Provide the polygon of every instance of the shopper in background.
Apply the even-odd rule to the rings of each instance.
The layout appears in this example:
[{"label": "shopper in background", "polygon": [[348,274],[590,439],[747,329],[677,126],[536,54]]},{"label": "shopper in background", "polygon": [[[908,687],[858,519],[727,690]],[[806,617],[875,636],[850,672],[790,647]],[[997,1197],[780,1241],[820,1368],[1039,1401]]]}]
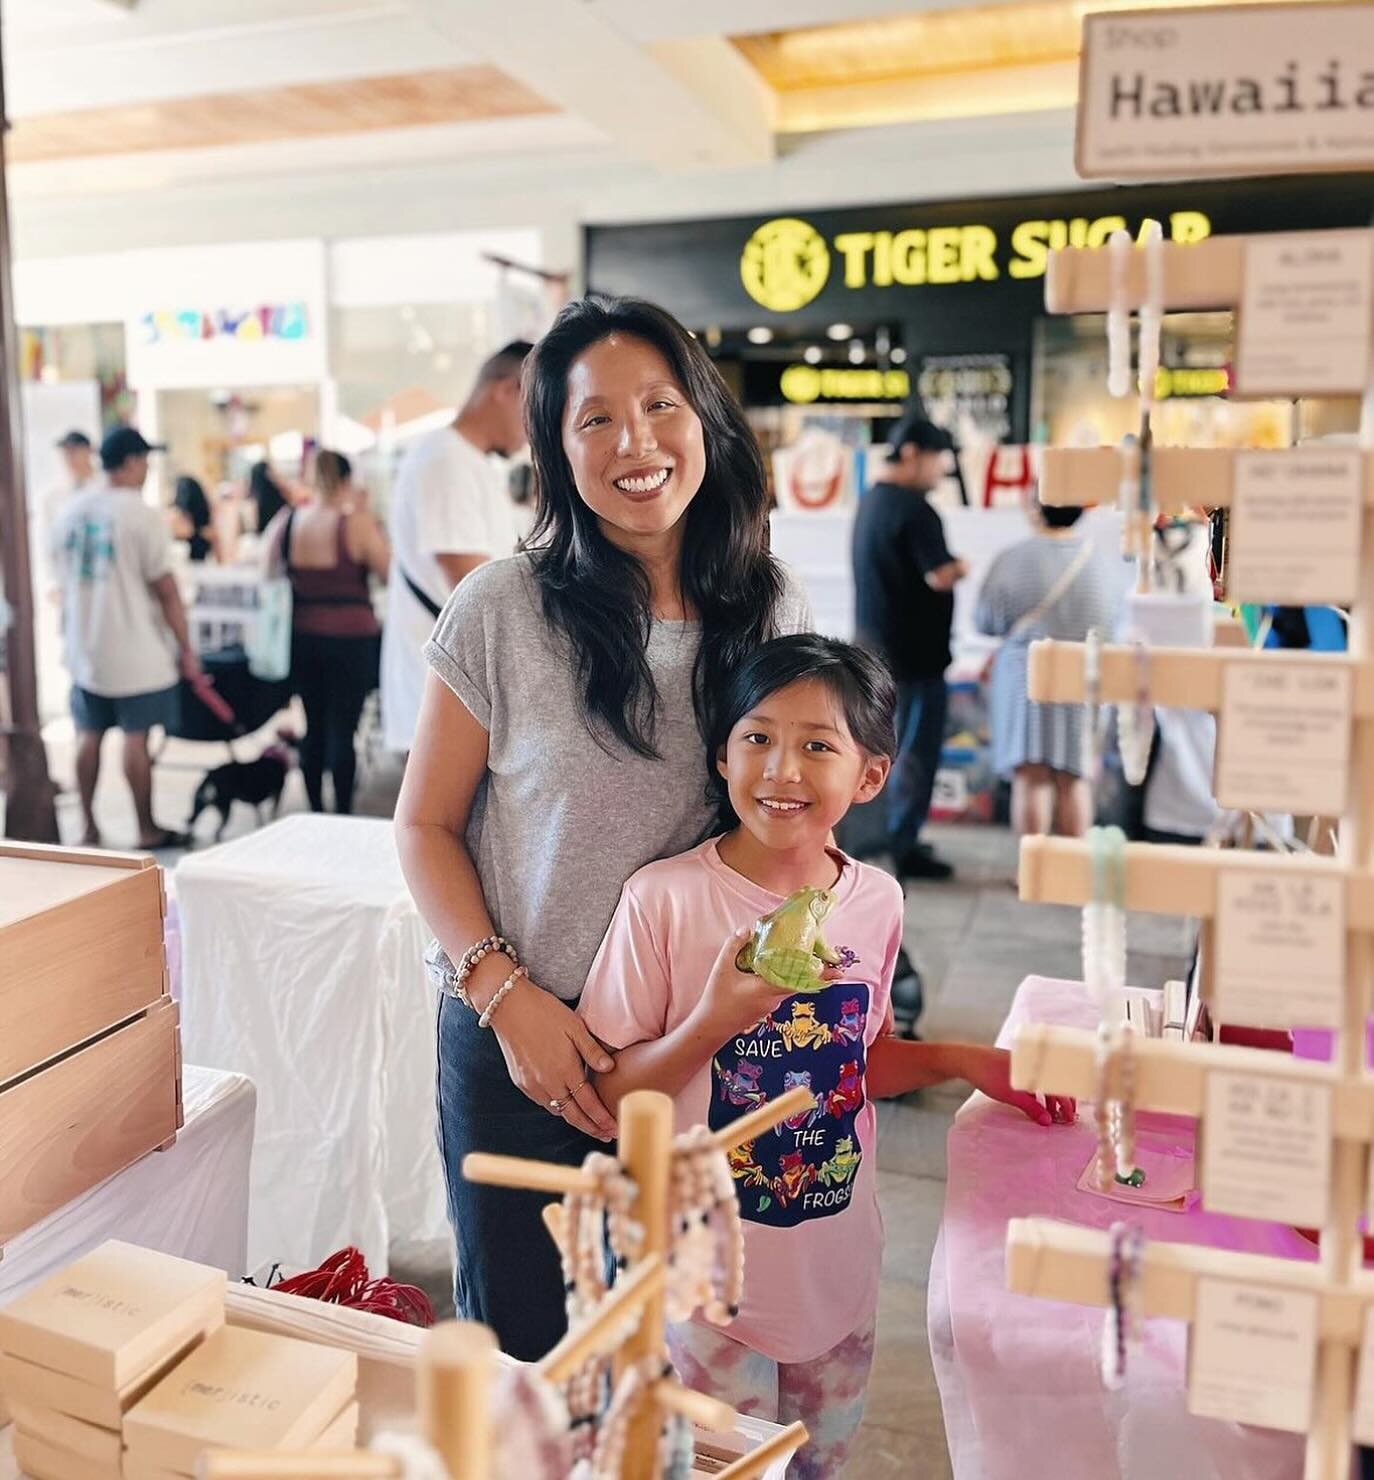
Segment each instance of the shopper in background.
[{"label": "shopper in background", "polygon": [[954,445],[950,434],[918,414],[905,416],[891,436],[891,448],[882,478],[861,498],[852,538],[857,632],[860,642],[885,659],[898,685],[898,749],[888,787],[888,832],[898,872],[903,877],[940,880],[952,877],[953,868],[919,839],[929,812],[943,741],[947,706],[945,671],[950,663],[955,584],[967,574],[966,564],[949,553],[940,516],[926,497],[945,479]]},{"label": "shopper in background", "polygon": [[76,763],[86,845],[101,846],[93,811],[104,733],[112,728],[123,731],[123,770],[133,795],[141,848],[152,849],[180,844],[185,838],[157,825],[151,812],[152,770],[148,746],[148,729],[175,723],[178,678],[198,678],[201,668],[190,644],[185,613],[171,569],[171,543],[163,515],[140,498],[152,446],[133,428],[121,427],[108,434],[100,447],[105,483],[77,494],[66,506],[53,535],[53,560],[61,582],[63,626],[67,664],[72,676],[71,708],[78,735]]},{"label": "shopper in background", "polygon": [[335,812],[351,813],[356,775],[355,733],[365,700],[378,683],[380,629],[370,597],[369,574],[385,580],[391,560],[388,540],[352,483],[350,462],[343,455],[323,449],[314,457],[314,495],[303,507],[283,509],[266,534],[267,566],[285,572],[292,586],[292,681],[305,709],[307,730],[300,748],[300,764],[312,811],[324,812],[323,778],[326,770],[331,777]]},{"label": "shopper in background", "polygon": [[264,533],[281,510],[289,505],[289,500],[266,461],[261,461],[251,468],[249,483],[249,496],[255,510],[256,521],[255,528],[260,535]]},{"label": "shopper in background", "polygon": [[[667,313],[645,302],[591,296],[566,306],[530,358],[524,391],[540,514],[528,554],[483,566],[460,583],[424,650],[431,671],[396,813],[398,854],[418,907],[439,940],[429,959],[448,990],[440,997],[438,1102],[450,1217],[458,1247],[456,1301],[461,1315],[491,1324],[506,1352],[530,1361],[543,1355],[566,1328],[559,1261],[541,1221],[540,1195],[468,1184],[460,1168],[469,1149],[579,1162],[616,1130],[588,1076],[614,1066],[573,1010],[626,879],[644,864],[694,846],[712,823],[701,738],[726,674],[764,639],[810,626],[805,600],[768,553],[767,490],[763,459],[743,413],[701,345]],[[477,947],[499,932],[503,945],[460,974]],[[503,989],[515,965],[501,952],[509,943],[530,975]],[[471,1006],[453,994],[459,980]]]},{"label": "shopper in background", "polygon": [[56,444],[64,466],[63,480],[44,495],[41,507],[41,542],[45,567],[49,576],[49,596],[55,602],[60,599],[58,573],[52,561],[52,540],[61,516],[73,495],[95,485],[99,479],[91,439],[80,430],[71,430]]},{"label": "shopper in background", "polygon": [[1041,637],[1082,643],[1091,628],[1110,638],[1116,618],[1117,592],[1092,542],[1077,527],[1082,508],[1036,505],[1032,512],[1035,534],[1003,551],[993,561],[979,593],[975,621],[981,632],[1004,639],[993,661],[990,706],[994,769],[1012,783],[1012,824],[1019,835],[1056,833],[1071,837],[1082,837],[1093,822],[1093,791],[1084,766],[1084,707],[1076,704],[1032,702],[1028,697],[1028,645]]},{"label": "shopper in background", "polygon": [[483,363],[472,392],[453,422],[421,439],[406,453],[393,488],[390,524],[393,555],[382,656],[382,714],[386,747],[408,753],[414,740],[427,668],[421,652],[446,601],[464,578],[484,562],[513,555],[520,541],[523,522],[510,494],[507,470],[491,456],[511,458],[527,444],[521,410],[520,377],[531,344],[513,340]]},{"label": "shopper in background", "polygon": [[201,562],[216,556],[216,539],[211,508],[203,487],[197,479],[187,474],[177,478],[173,500],[171,525],[174,537],[188,543],[189,557],[192,562]]}]

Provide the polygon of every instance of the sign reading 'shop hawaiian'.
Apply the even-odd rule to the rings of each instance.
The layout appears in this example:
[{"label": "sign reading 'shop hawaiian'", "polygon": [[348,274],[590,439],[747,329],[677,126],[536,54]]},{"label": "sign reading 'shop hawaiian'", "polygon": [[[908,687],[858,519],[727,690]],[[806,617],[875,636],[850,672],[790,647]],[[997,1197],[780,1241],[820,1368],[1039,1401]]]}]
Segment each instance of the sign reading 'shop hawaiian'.
[{"label": "sign reading 'shop hawaiian'", "polygon": [[1374,3],[1302,3],[1136,12],[1099,12],[1085,16],[1076,155],[1078,173],[1085,178],[1156,179],[1374,169]]}]

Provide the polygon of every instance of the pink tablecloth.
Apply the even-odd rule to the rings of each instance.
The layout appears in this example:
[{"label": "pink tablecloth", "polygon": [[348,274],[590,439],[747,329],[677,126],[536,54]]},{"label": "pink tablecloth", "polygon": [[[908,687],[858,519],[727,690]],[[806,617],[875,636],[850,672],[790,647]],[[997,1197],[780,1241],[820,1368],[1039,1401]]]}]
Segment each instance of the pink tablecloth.
[{"label": "pink tablecloth", "polygon": [[[1149,1239],[1200,1244],[1302,1259],[1315,1258],[1314,1248],[1289,1228],[1206,1214],[1138,1210],[1078,1191],[1075,1185],[1094,1148],[1091,1121],[1042,1131],[1009,1109],[976,1094],[962,1109],[949,1135],[947,1205],[931,1268],[928,1308],[930,1339],[956,1480],[1296,1480],[1302,1469],[1302,1441],[1298,1437],[1190,1417],[1185,1406],[1186,1326],[1175,1321],[1151,1320],[1131,1358],[1126,1389],[1115,1394],[1104,1391],[1097,1368],[1103,1313],[1095,1309],[1013,1295],[1005,1290],[1004,1243],[1009,1218],[1039,1214],[1103,1229],[1128,1213]],[[1029,976],[1021,986],[999,1040],[1004,1047],[1025,1021],[1092,1027],[1096,1016],[1081,984]],[[1158,1117],[1190,1138],[1191,1123]]]}]

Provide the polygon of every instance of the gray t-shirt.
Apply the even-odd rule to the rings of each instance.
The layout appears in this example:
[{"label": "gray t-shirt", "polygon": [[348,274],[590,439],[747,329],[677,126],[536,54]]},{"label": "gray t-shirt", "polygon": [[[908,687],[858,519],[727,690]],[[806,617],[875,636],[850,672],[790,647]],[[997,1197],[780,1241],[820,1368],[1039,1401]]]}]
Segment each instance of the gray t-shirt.
[{"label": "gray t-shirt", "polygon": [[[626,879],[645,864],[687,850],[703,840],[713,821],[705,754],[690,691],[700,632],[695,622],[654,621],[646,653],[658,689],[657,760],[636,756],[611,739],[604,750],[589,733],[579,702],[576,674],[566,638],[548,628],[528,556],[487,563],[463,579],[443,610],[423,654],[431,667],[489,733],[488,772],[474,799],[466,837],[496,930],[513,940],[534,981],[565,1000],[579,996]],[[781,634],[808,630],[812,619],[805,596],[789,577],[777,620]],[[428,955],[433,974],[452,968],[436,942]]]}]

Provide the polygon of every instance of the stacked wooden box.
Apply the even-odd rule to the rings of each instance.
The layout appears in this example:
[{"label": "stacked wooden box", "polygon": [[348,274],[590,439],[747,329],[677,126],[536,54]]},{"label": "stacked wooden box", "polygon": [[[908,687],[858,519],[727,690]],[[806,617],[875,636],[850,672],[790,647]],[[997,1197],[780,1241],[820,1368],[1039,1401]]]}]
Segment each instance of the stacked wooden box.
[{"label": "stacked wooden box", "polygon": [[176,1006],[169,997],[163,940],[164,899],[161,872],[150,857],[0,843],[0,1178],[0,1252],[6,1241],[145,1154],[173,1142],[182,1122],[180,1047]]},{"label": "stacked wooden box", "polygon": [[124,1427],[125,1446],[123,1480],[190,1480],[205,1450],[248,1449],[255,1451],[354,1448],[358,1429],[356,1354],[282,1336],[224,1326],[193,1351],[128,1413]]},{"label": "stacked wooden box", "polygon": [[223,1326],[226,1282],[224,1272],[112,1240],[0,1310],[0,1383],[13,1419],[15,1456],[27,1474],[38,1480],[122,1480],[125,1420],[131,1409],[192,1350]]}]

